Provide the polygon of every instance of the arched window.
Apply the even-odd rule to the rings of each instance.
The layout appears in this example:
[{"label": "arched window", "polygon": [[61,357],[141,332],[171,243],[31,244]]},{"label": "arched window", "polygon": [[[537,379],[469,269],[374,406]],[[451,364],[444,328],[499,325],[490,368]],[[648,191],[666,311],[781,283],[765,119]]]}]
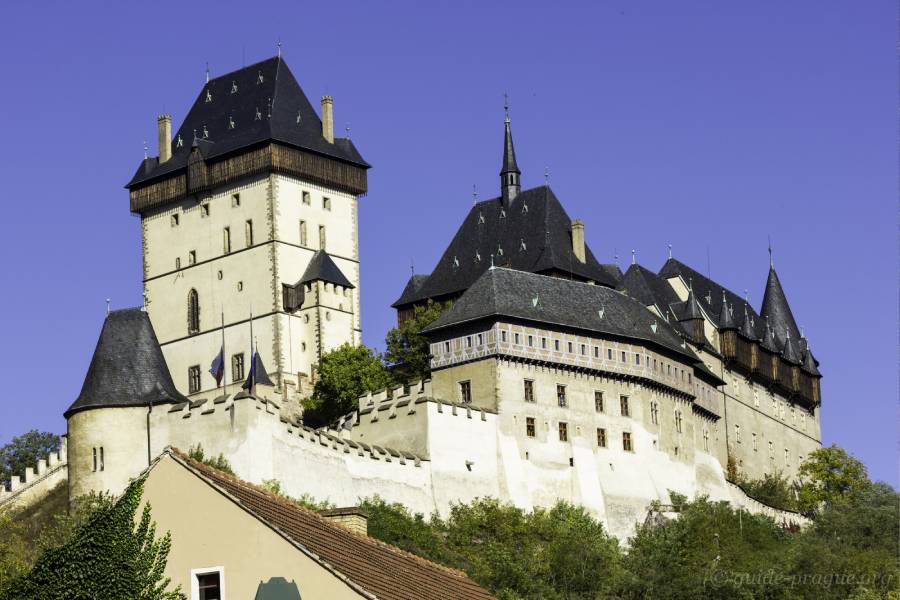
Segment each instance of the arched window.
[{"label": "arched window", "polygon": [[191,289],[188,296],[187,318],[188,322],[188,333],[192,335],[199,333],[200,327],[200,318],[199,313],[200,311],[198,295],[196,289]]}]

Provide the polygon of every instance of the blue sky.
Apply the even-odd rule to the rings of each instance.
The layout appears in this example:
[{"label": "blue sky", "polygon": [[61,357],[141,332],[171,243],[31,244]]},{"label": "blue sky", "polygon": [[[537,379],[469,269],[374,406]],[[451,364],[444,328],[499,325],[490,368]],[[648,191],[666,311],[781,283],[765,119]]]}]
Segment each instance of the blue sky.
[{"label": "blue sky", "polygon": [[0,360],[9,383],[0,406],[0,444],[31,427],[64,432],[63,410],[77,397],[102,322],[107,296],[117,308],[141,303],[139,221],[128,212],[125,184],[142,158],[144,139],[155,149],[155,114],[168,110],[178,126],[203,82],[206,61],[214,76],[270,56],[281,38],[287,62],[313,102],[324,93],[334,95],[336,130],[350,124],[355,142],[372,165],[369,193],[360,204],[363,340],[379,348],[395,317],[389,306],[402,289],[412,260],[418,271],[430,271],[470,205],[473,184],[484,199],[498,191],[504,91],[509,93],[517,151],[525,188],[541,184],[548,167],[552,186],[572,217],[585,220],[587,241],[600,260],[628,262],[633,248],[640,262],[656,271],[671,243],[678,258],[711,276],[759,306],[766,277],[768,235],[774,241],[776,265],[796,316],[823,365],[823,440],[840,444],[865,461],[874,477],[898,485],[897,6],[887,0],[755,2],[615,0],[594,2],[439,2],[167,3],[21,3],[6,7],[0,29],[4,84],[0,96],[0,165],[3,220]]}]

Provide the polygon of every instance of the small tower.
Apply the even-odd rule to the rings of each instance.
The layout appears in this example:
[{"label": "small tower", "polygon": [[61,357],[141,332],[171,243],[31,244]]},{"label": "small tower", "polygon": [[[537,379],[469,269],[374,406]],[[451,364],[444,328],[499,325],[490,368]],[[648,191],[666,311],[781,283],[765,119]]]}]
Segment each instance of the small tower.
[{"label": "small tower", "polygon": [[511,130],[508,101],[504,105],[505,113],[505,131],[504,146],[502,168],[500,173],[501,183],[501,197],[503,205],[508,205],[513,201],[520,191],[520,178],[521,172],[517,165]]}]

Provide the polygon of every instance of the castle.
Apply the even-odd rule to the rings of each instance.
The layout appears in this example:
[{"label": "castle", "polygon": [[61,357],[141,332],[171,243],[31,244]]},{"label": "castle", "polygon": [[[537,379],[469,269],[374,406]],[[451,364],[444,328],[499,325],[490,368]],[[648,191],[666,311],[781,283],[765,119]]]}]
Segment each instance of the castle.
[{"label": "castle", "polygon": [[[796,518],[752,501],[724,477],[729,463],[752,478],[779,471],[793,478],[803,457],[820,447],[820,371],[805,337],[800,333],[772,263],[759,312],[739,296],[671,257],[657,274],[635,263],[626,270],[598,262],[585,240],[585,222],[571,219],[548,185],[522,191],[508,112],[506,117],[499,197],[475,203],[430,275],[413,274],[394,306],[401,323],[431,300],[446,303],[447,310],[425,330],[431,349],[431,378],[363,396],[358,410],[328,428],[313,430],[303,424],[299,400],[309,394],[321,354],[344,343],[360,344],[360,265],[357,202],[367,191],[367,164],[351,140],[333,137],[333,99],[324,96],[318,115],[280,55],[206,82],[174,137],[169,115],[159,117],[159,156],[144,159],[128,185],[131,211],[141,217],[144,307],[108,313],[80,395],[66,412],[69,492],[72,498],[93,490],[119,491],[169,445],[185,449],[200,443],[207,453],[224,455],[241,478],[255,483],[277,478],[285,492],[347,505],[376,494],[421,513],[446,513],[452,503],[491,495],[527,509],[566,500],[582,505],[620,537],[628,536],[653,500],[668,504],[670,491],[724,500],[783,519]],[[206,367],[220,351],[224,359],[222,385]],[[252,369],[255,386],[242,387]]]}]

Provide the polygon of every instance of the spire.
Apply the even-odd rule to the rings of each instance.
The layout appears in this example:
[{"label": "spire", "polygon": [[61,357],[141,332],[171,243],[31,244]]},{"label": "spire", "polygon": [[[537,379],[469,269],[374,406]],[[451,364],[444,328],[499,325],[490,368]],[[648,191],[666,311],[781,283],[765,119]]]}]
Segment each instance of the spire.
[{"label": "spire", "polygon": [[776,341],[775,332],[772,328],[769,318],[765,318],[766,322],[764,335],[761,341],[761,347],[772,352],[779,352]]},{"label": "spire", "polygon": [[800,338],[800,334],[779,279],[773,266],[770,265],[769,272],[760,315],[768,320],[773,330],[786,333],[792,338],[796,340]]},{"label": "spire", "polygon": [[691,283],[687,300],[685,302],[682,316],[680,320],[702,319],[703,315],[692,288],[692,283]]},{"label": "spire", "polygon": [[732,313],[728,306],[725,292],[723,288],[722,299],[722,305],[719,317],[719,327],[721,330],[732,329],[738,329],[736,328]]},{"label": "spire", "polygon": [[744,310],[744,319],[740,329],[741,335],[749,340],[756,340],[756,335],[754,329],[753,323],[751,323],[751,319],[748,308],[748,305],[745,301]]},{"label": "spire", "polygon": [[509,114],[508,96],[504,94],[505,124],[505,134],[502,167],[500,174],[501,180],[501,197],[504,204],[507,204],[513,201],[520,190],[520,178],[521,172],[518,167],[512,138]]},{"label": "spire", "polygon": [[801,368],[806,372],[814,376],[821,376],[821,374],[817,367],[817,363],[810,350],[807,342]]},{"label": "spire", "polygon": [[785,339],[784,348],[782,353],[785,360],[793,364],[801,364],[801,357],[795,345],[792,341],[789,333],[785,333]]}]

